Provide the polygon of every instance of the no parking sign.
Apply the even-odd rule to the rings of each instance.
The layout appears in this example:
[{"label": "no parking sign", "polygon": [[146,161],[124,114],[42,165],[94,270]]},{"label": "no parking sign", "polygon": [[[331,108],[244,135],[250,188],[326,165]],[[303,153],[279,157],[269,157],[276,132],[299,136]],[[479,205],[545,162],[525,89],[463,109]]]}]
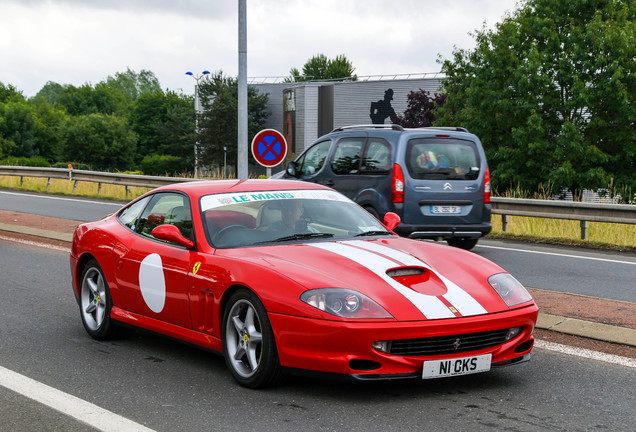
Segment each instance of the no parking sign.
[{"label": "no parking sign", "polygon": [[282,162],[286,156],[287,152],[287,144],[285,139],[281,133],[273,129],[265,129],[256,134],[252,142],[251,147],[252,154],[255,160],[264,167],[269,168],[276,166]]}]

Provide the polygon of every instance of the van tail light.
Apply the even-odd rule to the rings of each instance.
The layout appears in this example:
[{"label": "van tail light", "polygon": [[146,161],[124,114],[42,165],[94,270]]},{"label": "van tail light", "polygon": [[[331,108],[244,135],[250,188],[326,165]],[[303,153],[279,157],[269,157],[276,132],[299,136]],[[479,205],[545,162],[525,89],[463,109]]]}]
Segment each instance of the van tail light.
[{"label": "van tail light", "polygon": [[392,177],[391,196],[391,203],[404,203],[404,178],[403,173],[401,168],[399,164],[394,164],[393,169]]},{"label": "van tail light", "polygon": [[490,203],[491,201],[491,189],[490,178],[489,169],[490,168],[486,167],[484,182],[484,203]]}]

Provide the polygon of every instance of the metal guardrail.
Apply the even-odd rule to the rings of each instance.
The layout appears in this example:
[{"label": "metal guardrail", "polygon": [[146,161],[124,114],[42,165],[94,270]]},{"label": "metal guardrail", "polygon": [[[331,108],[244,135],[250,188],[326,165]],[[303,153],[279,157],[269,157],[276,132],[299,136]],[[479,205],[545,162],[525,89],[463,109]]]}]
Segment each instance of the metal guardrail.
[{"label": "metal guardrail", "polygon": [[79,181],[91,182],[98,183],[98,195],[101,193],[101,184],[112,184],[124,186],[126,191],[126,199],[129,199],[129,187],[144,187],[153,188],[181,182],[196,181],[198,179],[172,177],[150,176],[131,174],[99,172],[66,168],[18,167],[20,166],[0,166],[0,175],[15,176],[21,176],[21,188],[23,185],[24,177],[33,177],[48,178],[46,189],[47,192],[52,178],[59,179],[67,179],[74,182],[72,193],[74,193]]},{"label": "metal guardrail", "polygon": [[[631,224],[636,224],[636,205],[587,203],[566,201],[503,198],[491,197],[492,213],[502,215],[502,230],[506,231],[510,216],[538,217],[542,218],[576,220],[580,221],[582,239],[587,239],[588,222],[597,222]],[[89,171],[59,168],[49,168],[6,166],[0,166],[0,175],[21,176],[21,187],[24,177],[41,177],[48,178],[46,190],[48,190],[52,178],[68,179],[74,182],[73,193],[79,181],[98,182],[98,195],[103,183],[122,185],[126,187],[126,196],[128,200],[129,190],[131,186],[152,188],[180,182],[195,181],[198,179],[153,176]]]},{"label": "metal guardrail", "polygon": [[508,198],[499,198],[491,197],[492,213],[502,215],[502,231],[506,231],[510,216],[537,217],[541,218],[575,220],[580,221],[581,233],[581,239],[587,239],[588,222],[597,222],[631,224],[636,224],[636,206],[623,204],[604,204],[564,201]]}]

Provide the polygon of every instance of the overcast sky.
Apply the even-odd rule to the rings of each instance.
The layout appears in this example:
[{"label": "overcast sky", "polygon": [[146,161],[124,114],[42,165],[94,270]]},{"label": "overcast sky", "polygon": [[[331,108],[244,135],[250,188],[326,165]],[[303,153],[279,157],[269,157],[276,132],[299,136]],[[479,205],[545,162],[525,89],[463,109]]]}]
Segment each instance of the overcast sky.
[{"label": "overcast sky", "polygon": [[[29,97],[35,95],[47,81],[79,86],[85,83],[94,84],[128,68],[138,72],[144,69],[154,72],[163,88],[193,94],[194,80],[184,72],[221,71],[230,76],[238,75],[238,0],[0,0],[0,82],[13,85]],[[293,66],[302,71],[303,64],[314,55],[322,53],[331,58],[342,53],[351,61],[358,76],[430,73],[439,71],[438,55],[450,59],[454,48],[474,49],[475,43],[470,33],[486,24],[490,28],[518,6],[516,0],[247,0],[247,77],[286,77]]]}]

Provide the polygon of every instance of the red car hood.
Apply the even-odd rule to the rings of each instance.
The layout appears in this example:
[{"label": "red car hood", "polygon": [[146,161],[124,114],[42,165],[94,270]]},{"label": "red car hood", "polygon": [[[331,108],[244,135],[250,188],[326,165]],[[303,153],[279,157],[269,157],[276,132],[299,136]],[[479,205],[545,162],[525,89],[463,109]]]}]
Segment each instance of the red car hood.
[{"label": "red car hood", "polygon": [[[374,300],[400,321],[448,318],[486,314],[510,310],[488,283],[487,278],[494,274],[504,272],[499,266],[475,254],[461,250],[428,242],[420,242],[399,238],[312,243],[226,250],[221,254],[248,261],[286,276],[306,289],[327,288],[348,288],[364,294]],[[397,276],[393,271],[404,268],[416,268],[424,271],[418,275]]]}]

